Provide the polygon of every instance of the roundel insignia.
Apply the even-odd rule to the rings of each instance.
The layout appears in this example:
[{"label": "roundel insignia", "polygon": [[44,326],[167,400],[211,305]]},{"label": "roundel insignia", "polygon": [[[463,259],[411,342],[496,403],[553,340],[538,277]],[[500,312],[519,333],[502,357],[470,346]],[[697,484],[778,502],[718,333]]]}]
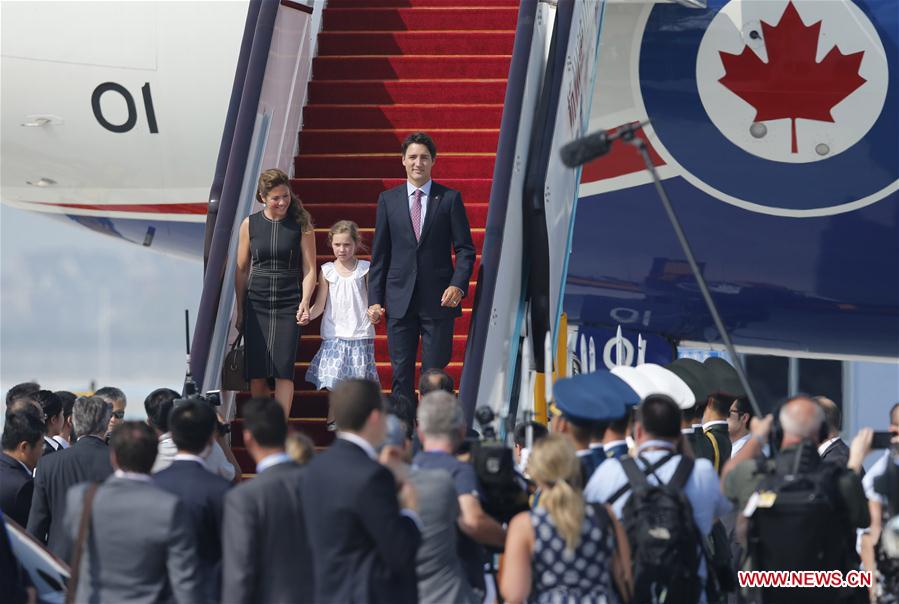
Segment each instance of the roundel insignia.
[{"label": "roundel insignia", "polygon": [[881,32],[874,26],[897,28],[892,0],[729,0],[710,0],[707,12],[662,3],[653,7],[644,30],[639,65],[642,100],[660,151],[695,186],[717,198],[751,210],[783,215],[810,216],[842,212],[881,200],[899,187],[899,55],[885,52],[882,34],[894,45],[899,32]]}]

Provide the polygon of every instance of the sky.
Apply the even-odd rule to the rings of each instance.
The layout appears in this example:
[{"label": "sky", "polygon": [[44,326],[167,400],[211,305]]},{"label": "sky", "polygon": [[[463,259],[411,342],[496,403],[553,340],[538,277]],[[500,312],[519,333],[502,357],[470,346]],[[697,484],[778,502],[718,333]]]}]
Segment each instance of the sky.
[{"label": "sky", "polygon": [[127,416],[143,418],[142,399],[153,389],[164,385],[180,391],[185,372],[184,309],[190,309],[192,329],[202,287],[202,262],[172,257],[90,231],[65,219],[58,219],[0,205],[0,390],[5,391],[18,382],[35,380],[48,389],[87,390],[91,384],[120,386],[129,397]]}]

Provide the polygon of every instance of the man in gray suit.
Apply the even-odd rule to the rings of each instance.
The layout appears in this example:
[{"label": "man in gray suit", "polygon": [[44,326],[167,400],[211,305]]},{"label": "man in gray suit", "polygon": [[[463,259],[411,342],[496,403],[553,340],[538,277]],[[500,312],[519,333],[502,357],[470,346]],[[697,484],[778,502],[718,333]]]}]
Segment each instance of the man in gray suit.
[{"label": "man in gray suit", "polygon": [[243,441],[247,450],[256,462],[256,477],[233,488],[225,497],[222,537],[223,562],[221,600],[230,604],[304,603],[313,601],[313,563],[303,516],[301,482],[305,470],[289,458],[285,451],[287,424],[281,406],[272,398],[253,398],[243,406]]},{"label": "man in gray suit", "polygon": [[[157,442],[155,433],[144,422],[126,421],[115,428],[110,438],[111,462],[116,472],[103,482],[96,491],[91,510],[89,532],[78,572],[78,581],[75,602],[128,602],[132,604],[153,604],[161,602],[195,603],[203,600],[198,578],[196,545],[187,514],[178,498],[154,486],[149,474],[156,456]],[[77,540],[88,483],[77,485],[69,490],[64,522],[67,537],[75,544]]]},{"label": "man in gray suit", "polygon": [[69,448],[41,458],[36,470],[32,502],[26,529],[39,540],[47,544],[48,549],[63,560],[69,561],[70,553],[62,521],[65,516],[66,494],[73,485],[84,482],[105,480],[112,472],[109,449],[105,441],[105,436],[112,412],[105,401],[98,397],[80,397],[73,406],[73,427],[80,438]]}]

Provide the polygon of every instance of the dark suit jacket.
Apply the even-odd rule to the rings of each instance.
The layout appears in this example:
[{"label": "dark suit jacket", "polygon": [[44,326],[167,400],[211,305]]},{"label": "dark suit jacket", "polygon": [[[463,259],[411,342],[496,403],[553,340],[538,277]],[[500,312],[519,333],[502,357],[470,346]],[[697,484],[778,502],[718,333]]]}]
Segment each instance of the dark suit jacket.
[{"label": "dark suit jacket", "polygon": [[[378,200],[375,234],[371,252],[372,260],[369,272],[368,296],[370,305],[379,304],[385,306],[388,314],[396,318],[403,317],[409,309],[413,294],[418,294],[418,313],[431,318],[440,319],[461,316],[461,305],[454,307],[441,307],[440,302],[444,290],[451,285],[458,287],[466,295],[475,257],[475,252],[468,220],[459,192],[432,182],[420,239],[416,241],[411,221],[406,182],[401,186],[382,192]],[[456,254],[455,267],[452,258],[453,250]]]},{"label": "dark suit jacket", "polygon": [[400,514],[395,480],[390,471],[371,459],[360,447],[339,437],[328,450],[314,458],[307,468],[304,484],[304,492],[316,494],[303,500],[311,547],[315,554],[315,599],[318,604],[341,603],[390,603],[417,602],[415,570],[417,550],[422,538],[414,521]]},{"label": "dark suit jacket", "polygon": [[821,456],[821,459],[826,462],[835,463],[845,468],[848,464],[850,450],[848,445],[841,439],[838,439],[828,447]]},{"label": "dark suit jacket", "polygon": [[44,440],[44,445],[42,455],[43,456],[56,452],[60,449],[62,445],[54,441],[52,444],[45,439]]},{"label": "dark suit jacket", "polygon": [[[222,533],[223,559],[222,601],[230,604],[283,603],[298,603],[313,602],[313,561],[307,538],[303,512],[302,476],[305,470],[292,461],[272,466],[256,477],[233,488],[225,497],[224,518]],[[324,497],[319,492],[314,497]]]},{"label": "dark suit jacket", "polygon": [[711,426],[696,437],[697,442],[694,452],[696,458],[705,458],[712,462],[716,471],[720,476],[721,471],[725,464],[730,458],[732,445],[730,440],[728,428],[726,424],[717,424]]},{"label": "dark suit jacket", "polygon": [[4,453],[0,453],[0,510],[23,527],[27,524],[32,498],[34,482],[32,476],[20,462]]},{"label": "dark suit jacket", "polygon": [[84,436],[69,448],[41,458],[36,471],[32,503],[27,525],[27,530],[39,540],[45,543],[52,552],[62,559],[68,561],[70,553],[63,525],[66,503],[66,494],[69,488],[78,483],[105,480],[112,472],[108,447],[102,439],[91,436]]},{"label": "dark suit jacket", "polygon": [[175,460],[169,467],[153,475],[153,480],[158,487],[179,497],[191,521],[197,543],[198,567],[201,577],[201,584],[206,590],[207,601],[216,602],[220,600],[222,550],[221,543],[221,536],[224,502],[224,497],[232,485],[223,478],[210,472],[203,466],[195,461],[185,460]]}]

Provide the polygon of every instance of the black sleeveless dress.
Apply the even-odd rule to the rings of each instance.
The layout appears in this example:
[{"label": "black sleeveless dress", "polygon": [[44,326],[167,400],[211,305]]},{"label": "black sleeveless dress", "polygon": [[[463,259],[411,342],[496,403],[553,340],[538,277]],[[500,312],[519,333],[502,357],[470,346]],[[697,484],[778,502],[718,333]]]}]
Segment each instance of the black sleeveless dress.
[{"label": "black sleeveless dress", "polygon": [[249,216],[251,267],[244,307],[244,329],[247,379],[262,378],[293,379],[296,350],[301,330],[295,320],[301,297],[302,263],[301,239],[302,233],[300,225],[289,216],[279,221],[269,220],[261,210]]}]

